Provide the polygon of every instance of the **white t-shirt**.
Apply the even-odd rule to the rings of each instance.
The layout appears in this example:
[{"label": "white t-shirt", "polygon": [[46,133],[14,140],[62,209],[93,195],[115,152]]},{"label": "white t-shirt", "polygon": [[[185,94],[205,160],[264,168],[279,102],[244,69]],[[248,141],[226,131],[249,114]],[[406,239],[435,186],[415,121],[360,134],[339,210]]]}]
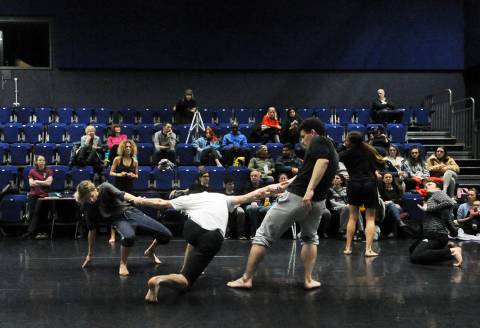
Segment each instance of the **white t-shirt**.
[{"label": "white t-shirt", "polygon": [[225,236],[228,220],[228,213],[234,210],[233,196],[227,196],[223,194],[215,193],[204,192],[200,193],[194,194],[179,197],[170,201],[172,207],[176,210],[185,212],[193,222],[197,223],[201,227],[206,230],[213,230],[220,229],[223,236]]}]

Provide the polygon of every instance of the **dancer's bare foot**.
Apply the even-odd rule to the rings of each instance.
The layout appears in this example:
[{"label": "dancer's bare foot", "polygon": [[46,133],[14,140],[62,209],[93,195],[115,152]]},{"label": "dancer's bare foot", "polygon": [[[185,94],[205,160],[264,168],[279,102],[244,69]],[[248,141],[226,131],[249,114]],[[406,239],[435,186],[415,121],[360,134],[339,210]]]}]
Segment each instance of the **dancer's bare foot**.
[{"label": "dancer's bare foot", "polygon": [[144,256],[153,258],[152,259],[154,264],[161,264],[162,262],[156,255],[153,250],[153,248],[149,248],[144,252]]},{"label": "dancer's bare foot", "polygon": [[145,297],[145,299],[147,302],[154,303],[158,303],[158,298],[157,298],[159,286],[159,276],[155,276],[157,277],[152,277],[148,282],[148,291]]},{"label": "dancer's bare foot", "polygon": [[343,252],[345,255],[349,255],[352,254],[352,249],[351,248],[349,249],[345,248]]},{"label": "dancer's bare foot", "polygon": [[127,264],[121,263],[119,269],[119,275],[122,276],[128,276],[129,274],[129,272],[126,265]]},{"label": "dancer's bare foot", "polygon": [[116,239],[113,238],[109,239],[108,243],[109,241],[109,245],[110,243],[111,245],[115,244],[115,240]]},{"label": "dancer's bare foot", "polygon": [[238,279],[233,281],[228,282],[227,285],[228,287],[240,289],[251,289],[252,287],[252,279],[245,279],[243,276]]},{"label": "dancer's bare foot", "polygon": [[369,250],[365,252],[365,257],[374,257],[380,255],[372,250]]},{"label": "dancer's bare foot", "polygon": [[304,289],[306,290],[310,290],[318,288],[321,286],[321,282],[317,281],[312,279],[312,280],[304,282]]},{"label": "dancer's bare foot", "polygon": [[457,262],[453,264],[454,266],[459,267],[461,266],[463,262],[462,249],[461,247],[453,247],[455,248],[451,248],[451,252],[454,257],[456,261]]}]

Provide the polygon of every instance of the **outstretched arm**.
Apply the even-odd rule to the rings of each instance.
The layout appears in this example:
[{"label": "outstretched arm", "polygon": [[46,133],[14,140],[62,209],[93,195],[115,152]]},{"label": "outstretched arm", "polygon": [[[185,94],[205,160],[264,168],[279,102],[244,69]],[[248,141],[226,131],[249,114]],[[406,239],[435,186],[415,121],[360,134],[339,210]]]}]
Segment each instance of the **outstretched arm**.
[{"label": "outstretched arm", "polygon": [[171,208],[172,206],[170,201],[159,198],[147,198],[135,197],[134,201],[135,205],[151,207],[156,208]]},{"label": "outstretched arm", "polygon": [[82,263],[82,268],[85,268],[91,261],[91,259],[93,255],[93,248],[96,236],[96,231],[94,228],[93,230],[89,230],[88,235],[88,252],[83,264]]},{"label": "outstretched arm", "polygon": [[289,181],[287,181],[282,183],[274,184],[261,188],[255,190],[247,194],[236,196],[233,197],[232,203],[235,205],[240,205],[246,203],[250,203],[259,198],[264,198],[267,194],[271,195],[275,195],[283,192],[288,187]]}]

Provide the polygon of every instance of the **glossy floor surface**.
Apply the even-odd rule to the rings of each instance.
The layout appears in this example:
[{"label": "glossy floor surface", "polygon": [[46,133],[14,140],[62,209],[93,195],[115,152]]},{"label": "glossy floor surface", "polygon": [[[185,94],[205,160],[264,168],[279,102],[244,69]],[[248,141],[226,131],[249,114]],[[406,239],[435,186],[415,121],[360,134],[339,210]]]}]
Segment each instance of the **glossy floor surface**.
[{"label": "glossy floor surface", "polygon": [[410,265],[407,254],[409,240],[383,241],[374,245],[381,254],[377,259],[366,259],[361,255],[362,243],[356,243],[353,256],[343,256],[342,251],[343,243],[337,240],[321,240],[315,274],[324,284],[316,291],[304,292],[301,284],[303,271],[300,256],[300,245],[290,240],[282,240],[275,244],[260,267],[254,281],[254,289],[250,291],[232,290],[224,285],[228,280],[239,277],[242,272],[250,245],[248,241],[226,241],[222,250],[189,292],[181,293],[167,289],[159,291],[159,303],[155,305],[145,303],[146,281],[152,275],[175,272],[180,268],[183,258],[184,241],[175,240],[157,250],[164,264],[155,266],[141,255],[149,240],[142,238],[138,239],[129,262],[130,276],[122,279],[117,275],[119,246],[109,247],[105,236],[97,240],[92,266],[86,269],[80,268],[87,246],[86,240],[22,241],[16,238],[0,238],[0,327],[259,327],[479,327],[480,269],[478,258],[480,244],[464,244],[465,263],[461,270],[446,263],[433,266]]}]

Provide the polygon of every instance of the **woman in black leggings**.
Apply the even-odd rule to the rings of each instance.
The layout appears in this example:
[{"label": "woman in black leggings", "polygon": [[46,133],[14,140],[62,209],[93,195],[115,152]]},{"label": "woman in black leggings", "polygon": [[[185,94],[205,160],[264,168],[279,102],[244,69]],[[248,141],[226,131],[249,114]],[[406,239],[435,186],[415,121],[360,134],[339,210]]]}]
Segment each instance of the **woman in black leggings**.
[{"label": "woman in black leggings", "polygon": [[155,276],[148,280],[149,290],[145,298],[147,302],[156,302],[159,286],[172,287],[179,289],[186,289],[192,285],[219,251],[222,246],[228,222],[228,214],[233,211],[236,205],[250,202],[257,198],[264,198],[266,193],[275,194],[283,191],[289,183],[282,183],[265,187],[240,196],[227,196],[223,194],[205,192],[184,196],[171,200],[138,198],[134,200],[135,204],[143,206],[149,206],[157,208],[173,208],[187,213],[189,218],[185,223],[183,233],[187,243],[183,266],[179,273]]},{"label": "woman in black leggings", "polygon": [[439,183],[431,182],[427,182],[425,186],[427,193],[427,201],[422,205],[417,205],[425,212],[425,216],[422,222],[422,231],[417,240],[410,246],[410,258],[412,263],[419,264],[428,264],[455,259],[454,266],[460,266],[463,261],[461,247],[455,246],[448,242],[448,234],[456,235],[457,231],[450,219],[451,211],[455,203],[442,189]]},{"label": "woman in black leggings", "polygon": [[121,236],[121,255],[119,271],[120,275],[125,276],[129,274],[127,267],[127,261],[130,250],[134,243],[135,239],[135,233],[137,228],[141,229],[152,235],[155,239],[151,245],[144,253],[145,256],[150,256],[156,264],[161,263],[154,253],[154,249],[157,243],[165,244],[169,242],[172,236],[171,232],[162,224],[130,205],[139,198],[119,190],[112,185],[106,182],[96,187],[90,180],[85,180],[78,185],[75,195],[76,201],[84,206],[86,211],[86,220],[89,231],[88,238],[88,253],[82,267],[86,267],[90,263],[93,252],[93,246],[96,234],[96,228],[100,220],[113,226]]}]

